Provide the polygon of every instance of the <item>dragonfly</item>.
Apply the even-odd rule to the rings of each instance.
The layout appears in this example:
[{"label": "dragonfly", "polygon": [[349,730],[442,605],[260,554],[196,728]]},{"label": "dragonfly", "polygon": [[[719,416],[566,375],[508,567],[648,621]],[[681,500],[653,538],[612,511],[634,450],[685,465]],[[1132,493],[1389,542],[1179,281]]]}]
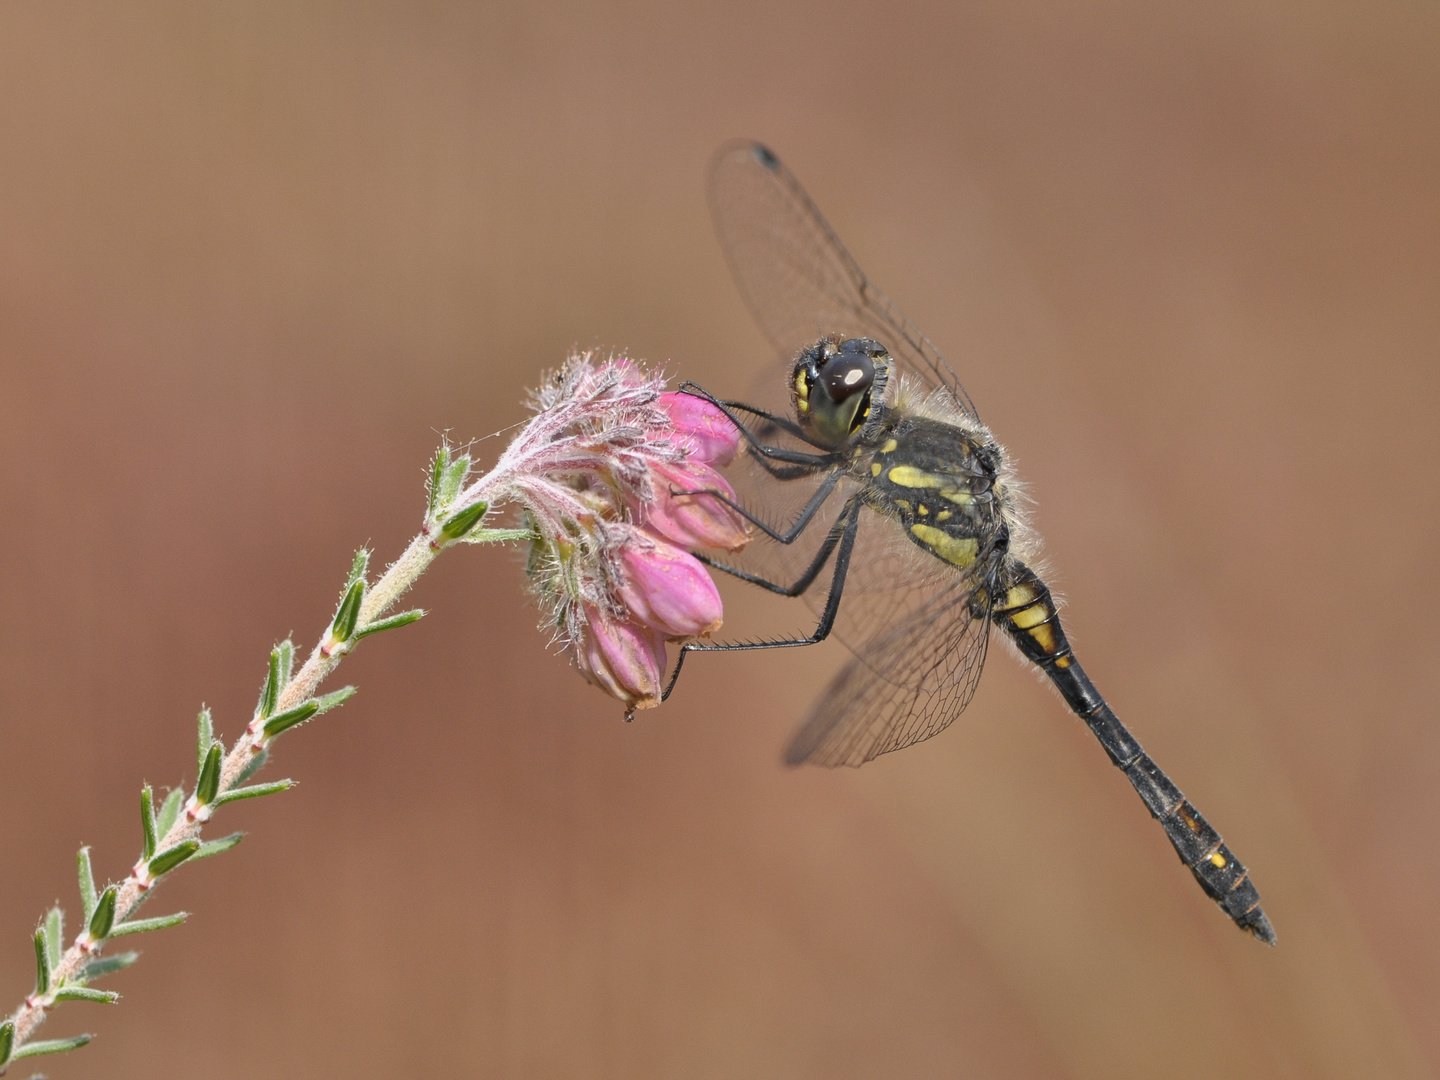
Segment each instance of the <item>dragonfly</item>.
[{"label": "dragonfly", "polygon": [[819,620],[810,634],[769,640],[689,642],[683,645],[666,692],[668,697],[688,653],[810,646],[836,635],[854,654],[819,697],[785,750],[787,764],[856,765],[937,735],[961,714],[976,691],[993,626],[1048,678],[1132,785],[1204,892],[1242,929],[1271,946],[1276,939],[1251,877],[1217,832],[1147,754],[1086,675],[1066,637],[1053,595],[1034,567],[1040,547],[1012,467],[950,366],[926,336],[869,280],[791,172],[770,149],[756,142],[734,142],[720,148],[710,174],[709,194],[719,237],[738,288],[781,362],[748,402],[718,398],[692,382],[682,387],[721,408],[743,436],[735,501],[719,491],[676,493],[724,499],[746,518],[762,540],[737,557],[701,555],[711,567],[779,595],[806,597]]}]

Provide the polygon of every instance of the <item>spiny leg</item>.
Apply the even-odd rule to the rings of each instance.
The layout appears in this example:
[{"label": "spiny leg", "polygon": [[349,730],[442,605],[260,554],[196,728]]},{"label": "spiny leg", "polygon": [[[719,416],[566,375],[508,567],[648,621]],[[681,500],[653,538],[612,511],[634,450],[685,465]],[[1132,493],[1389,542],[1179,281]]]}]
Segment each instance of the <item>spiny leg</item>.
[{"label": "spiny leg", "polygon": [[1260,896],[1245,867],[1232,855],[1220,836],[1151,759],[1115,715],[1083,671],[1067,642],[1048,588],[1028,567],[1015,563],[1016,571],[1004,595],[995,597],[994,622],[1007,632],[1024,655],[1044,671],[1076,714],[1086,722],[1116,766],[1125,773],[1151,813],[1160,822],[1180,858],[1207,893],[1238,926],[1270,945],[1276,944],[1275,932],[1260,906]]},{"label": "spiny leg", "polygon": [[703,489],[683,491],[671,488],[671,496],[685,496],[708,495],[735,511],[774,541],[787,545],[792,544],[810,523],[822,505],[833,493],[842,475],[838,470],[829,474],[816,490],[790,527],[783,532],[779,532],[755,516],[735,501],[716,489]]},{"label": "spiny leg", "polygon": [[701,553],[693,553],[695,558],[711,568],[774,593],[791,598],[801,595],[811,586],[841,539],[848,526],[843,509],[841,515],[831,527],[808,567],[793,585],[785,585],[715,560]]},{"label": "spiny leg", "polygon": [[[846,505],[827,539],[823,557],[819,556],[802,578],[805,588],[815,579],[829,554],[828,548],[834,550],[834,569],[826,602],[815,631],[807,637],[753,642],[688,642],[681,646],[676,666],[660,700],[665,701],[674,689],[686,656],[690,652],[718,652],[800,647],[812,645],[824,640],[832,630],[839,605],[860,519],[861,499],[857,493]],[[758,578],[746,578],[762,585],[770,584]],[[772,592],[784,589],[772,587]]]}]

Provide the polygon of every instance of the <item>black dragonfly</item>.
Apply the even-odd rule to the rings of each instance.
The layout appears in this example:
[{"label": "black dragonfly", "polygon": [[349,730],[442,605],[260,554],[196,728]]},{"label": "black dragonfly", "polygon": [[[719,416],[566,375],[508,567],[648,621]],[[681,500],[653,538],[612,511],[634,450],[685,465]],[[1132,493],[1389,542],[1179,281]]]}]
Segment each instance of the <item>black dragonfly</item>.
[{"label": "black dragonfly", "polygon": [[870,282],[791,173],[767,147],[739,141],[721,148],[711,172],[710,195],[718,232],[740,291],[784,365],[749,403],[716,399],[696,385],[684,387],[720,406],[742,431],[745,451],[734,465],[740,512],[768,539],[734,560],[706,559],[715,568],[784,596],[804,595],[818,614],[818,626],[809,636],[757,642],[692,642],[683,646],[670,688],[688,652],[804,646],[838,635],[855,654],[820,697],[786,749],[786,762],[852,766],[936,735],[968,706],[983,667],[992,623],[1046,674],[1129,780],[1207,894],[1243,929],[1273,946],[1275,936],[1247,870],[1126,729],[1083,671],[1063,631],[1051,593],[1031,565],[1039,550],[1010,466],[955,374],[928,339]]}]

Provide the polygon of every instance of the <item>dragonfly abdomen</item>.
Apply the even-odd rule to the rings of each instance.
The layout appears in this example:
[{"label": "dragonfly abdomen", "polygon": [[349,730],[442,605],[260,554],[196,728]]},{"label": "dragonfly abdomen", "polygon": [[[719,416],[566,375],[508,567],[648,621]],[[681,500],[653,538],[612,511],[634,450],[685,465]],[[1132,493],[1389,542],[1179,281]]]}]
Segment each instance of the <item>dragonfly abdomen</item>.
[{"label": "dragonfly abdomen", "polygon": [[1182,862],[1191,870],[1206,893],[1242,928],[1269,944],[1275,944],[1274,931],[1260,906],[1260,896],[1243,864],[1229,850],[1218,833],[1159,768],[1119,720],[1078,663],[1066,639],[1049,590],[1031,569],[1016,561],[1011,582],[992,613],[995,623],[1005,630],[1026,657],[1043,669],[1073,710],[1089,726],[1117,768],[1124,772],[1154,818],[1159,820]]}]

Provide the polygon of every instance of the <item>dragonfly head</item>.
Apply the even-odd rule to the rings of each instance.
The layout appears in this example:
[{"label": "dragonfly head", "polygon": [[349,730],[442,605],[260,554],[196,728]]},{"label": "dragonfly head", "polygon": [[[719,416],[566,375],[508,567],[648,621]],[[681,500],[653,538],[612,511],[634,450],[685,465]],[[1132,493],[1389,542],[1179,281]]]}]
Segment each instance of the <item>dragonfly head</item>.
[{"label": "dragonfly head", "polygon": [[801,425],[812,433],[820,444],[831,449],[839,447],[864,426],[870,416],[873,396],[883,389],[889,366],[889,353],[879,342],[866,338],[837,339],[826,338],[802,352],[796,361],[792,376],[792,389],[795,411]]}]

